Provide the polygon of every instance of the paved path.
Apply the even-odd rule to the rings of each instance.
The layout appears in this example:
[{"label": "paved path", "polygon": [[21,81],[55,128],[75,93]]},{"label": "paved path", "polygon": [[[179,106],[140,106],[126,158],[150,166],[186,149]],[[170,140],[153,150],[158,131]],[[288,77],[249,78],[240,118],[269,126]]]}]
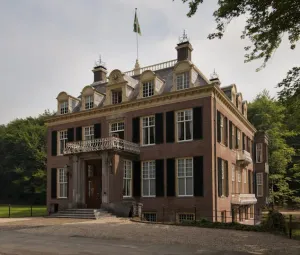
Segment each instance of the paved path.
[{"label": "paved path", "polygon": [[176,226],[154,225],[129,222],[129,220],[113,218],[103,218],[103,219],[91,221],[40,219],[21,222],[16,222],[4,224],[0,224],[0,255],[20,255],[29,255],[43,254],[47,255],[58,254],[113,254],[120,254],[124,255],[131,254],[166,254],[170,255],[185,254],[288,254],[300,254],[300,242],[282,237],[264,233],[249,232]]}]

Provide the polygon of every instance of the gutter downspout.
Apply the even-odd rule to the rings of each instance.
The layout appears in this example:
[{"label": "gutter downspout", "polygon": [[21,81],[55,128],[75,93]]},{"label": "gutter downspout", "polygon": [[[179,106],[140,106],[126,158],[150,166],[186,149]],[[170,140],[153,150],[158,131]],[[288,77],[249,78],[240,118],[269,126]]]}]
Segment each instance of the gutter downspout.
[{"label": "gutter downspout", "polygon": [[214,90],[214,104],[213,108],[214,114],[214,177],[215,195],[215,219],[216,223],[218,219],[217,212],[217,201],[218,197],[217,188],[217,165],[216,148],[216,140],[217,134],[216,117],[216,95]]}]

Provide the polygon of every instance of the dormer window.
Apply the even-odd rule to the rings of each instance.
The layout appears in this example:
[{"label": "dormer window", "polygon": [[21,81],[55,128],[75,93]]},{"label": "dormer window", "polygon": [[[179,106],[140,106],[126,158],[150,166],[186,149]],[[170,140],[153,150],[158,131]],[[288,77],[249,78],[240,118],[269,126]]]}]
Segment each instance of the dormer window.
[{"label": "dormer window", "polygon": [[93,95],[88,95],[90,96],[86,96],[85,99],[85,109],[92,109],[94,106],[94,100]]},{"label": "dormer window", "polygon": [[121,90],[117,90],[117,91],[112,90],[112,104],[118,104],[122,102],[122,92]]},{"label": "dormer window", "polygon": [[189,72],[186,72],[176,75],[177,90],[181,90],[189,88]]},{"label": "dormer window", "polygon": [[65,114],[69,112],[68,107],[68,101],[63,101],[65,102],[61,102],[60,105],[60,114]]},{"label": "dormer window", "polygon": [[144,83],[143,84],[143,95],[144,99],[145,97],[149,97],[154,95],[154,85],[153,81],[149,81]]}]

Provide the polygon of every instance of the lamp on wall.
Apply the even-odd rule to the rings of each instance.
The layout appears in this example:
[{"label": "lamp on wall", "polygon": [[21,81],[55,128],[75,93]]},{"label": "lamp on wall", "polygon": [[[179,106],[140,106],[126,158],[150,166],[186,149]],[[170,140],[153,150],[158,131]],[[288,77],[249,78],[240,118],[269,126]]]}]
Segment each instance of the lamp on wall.
[{"label": "lamp on wall", "polygon": [[71,168],[67,163],[64,167],[65,170],[67,174],[67,176],[70,176],[71,178],[72,174]]}]

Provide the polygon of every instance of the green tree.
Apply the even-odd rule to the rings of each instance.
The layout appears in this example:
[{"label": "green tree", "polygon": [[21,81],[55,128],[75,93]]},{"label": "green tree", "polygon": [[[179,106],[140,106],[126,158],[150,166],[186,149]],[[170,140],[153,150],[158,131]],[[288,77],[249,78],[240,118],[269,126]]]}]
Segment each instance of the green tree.
[{"label": "green tree", "polygon": [[46,182],[46,128],[44,124],[46,118],[53,114],[46,110],[43,114],[36,118],[29,117],[25,119],[17,119],[5,125],[0,126],[0,182],[1,188],[0,199],[9,201],[16,200],[24,200],[38,198],[41,202],[45,202]]},{"label": "green tree", "polygon": [[248,113],[248,117],[251,123],[256,127],[258,131],[265,131],[269,137],[269,156],[270,182],[272,189],[271,195],[272,195],[276,204],[285,205],[290,201],[294,199],[294,191],[289,188],[289,177],[287,172],[287,168],[295,152],[294,149],[287,144],[286,138],[293,134],[288,129],[285,123],[285,108],[281,103],[270,97],[269,92],[265,90],[257,96],[254,101],[249,104]]},{"label": "green tree", "polygon": [[[241,36],[242,39],[248,38],[253,43],[245,48],[246,52],[245,59],[246,63],[257,59],[263,59],[263,63],[262,67],[264,67],[273,54],[280,45],[284,36],[287,34],[291,49],[295,49],[296,45],[300,37],[300,7],[299,0],[218,0],[218,7],[213,14],[217,25],[214,33],[208,35],[209,39],[217,38],[221,39],[225,33],[226,27],[233,19],[242,16],[246,17],[246,24]],[[205,0],[182,0],[184,3],[189,3],[189,11],[186,15],[191,18],[197,11],[199,7]]]}]

